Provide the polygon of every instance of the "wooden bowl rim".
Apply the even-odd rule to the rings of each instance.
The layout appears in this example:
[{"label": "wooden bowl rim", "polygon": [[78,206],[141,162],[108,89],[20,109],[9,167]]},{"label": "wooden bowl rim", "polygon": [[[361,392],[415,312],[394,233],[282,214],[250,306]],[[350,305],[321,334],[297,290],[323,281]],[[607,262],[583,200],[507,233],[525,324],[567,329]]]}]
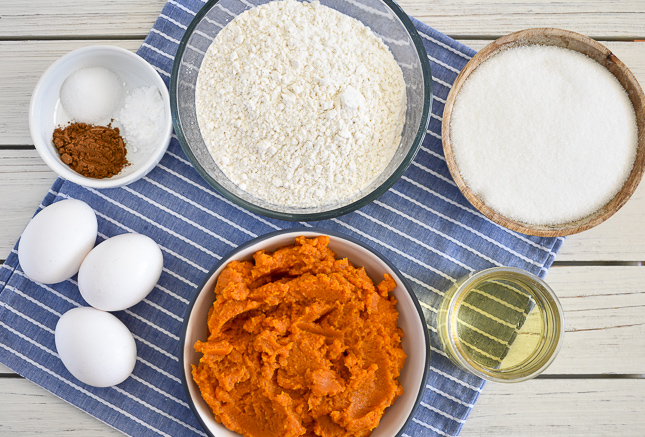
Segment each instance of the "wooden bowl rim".
[{"label": "wooden bowl rim", "polygon": [[[513,231],[540,237],[553,237],[571,235],[587,230],[600,224],[617,212],[633,194],[641,180],[645,169],[645,96],[637,80],[629,69],[606,47],[591,38],[575,32],[553,28],[533,28],[523,30],[506,35],[490,43],[472,57],[456,78],[445,103],[442,121],[442,141],[445,158],[450,172],[457,186],[470,203],[485,216],[494,222]],[[638,132],[636,156],[632,170],[619,192],[603,207],[583,218],[565,223],[549,225],[537,225],[522,222],[505,217],[488,206],[471,191],[460,174],[453,154],[450,133],[450,124],[453,107],[459,92],[466,80],[475,69],[489,58],[503,50],[523,45],[554,45],[574,50],[584,54],[602,65],[616,77],[627,93],[635,111]],[[582,47],[586,48],[591,54],[578,49]],[[621,74],[622,78],[615,74]]]}]

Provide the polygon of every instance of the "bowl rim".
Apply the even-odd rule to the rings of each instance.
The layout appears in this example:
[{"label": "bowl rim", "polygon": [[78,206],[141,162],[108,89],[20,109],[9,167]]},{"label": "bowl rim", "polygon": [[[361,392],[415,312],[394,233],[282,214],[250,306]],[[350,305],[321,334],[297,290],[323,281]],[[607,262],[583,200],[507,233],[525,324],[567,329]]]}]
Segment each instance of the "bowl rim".
[{"label": "bowl rim", "polygon": [[409,34],[420,60],[425,94],[419,127],[415,135],[412,146],[394,172],[379,186],[371,192],[349,204],[321,212],[304,212],[300,213],[276,211],[256,205],[235,195],[220,184],[203,168],[192,151],[182,130],[178,112],[178,100],[177,91],[179,69],[189,40],[194,30],[204,17],[220,0],[209,0],[197,13],[187,28],[180,42],[174,59],[170,82],[170,102],[172,118],[175,133],[183,151],[202,178],[225,198],[250,211],[267,217],[290,221],[314,221],[334,218],[349,213],[370,203],[388,190],[405,172],[415,157],[425,137],[433,103],[433,83],[429,59],[421,38],[408,15],[392,0],[382,0],[399,19]]},{"label": "bowl rim", "polygon": [[[458,75],[448,96],[444,108],[442,123],[442,142],[444,154],[448,168],[459,190],[476,209],[490,220],[508,229],[525,234],[542,237],[557,237],[575,234],[587,230],[600,224],[617,212],[631,197],[639,184],[645,171],[645,117],[638,117],[645,107],[645,96],[636,78],[623,62],[614,55],[607,47],[584,35],[572,31],[555,28],[530,28],[508,34],[490,43],[475,54]],[[633,167],[627,179],[615,196],[599,209],[579,219],[559,224],[536,225],[515,220],[502,215],[484,203],[466,184],[458,169],[452,149],[450,127],[453,106],[458,94],[464,83],[473,71],[490,57],[503,50],[521,45],[538,45],[537,38],[548,38],[560,43],[551,45],[560,46],[586,55],[606,68],[621,84],[628,95],[633,106],[638,130],[637,149]],[[626,89],[620,78],[616,77],[615,70],[624,75],[624,81],[633,88],[633,93]],[[585,46],[596,54],[595,58],[577,49]],[[600,63],[601,58],[606,64]]]},{"label": "bowl rim", "polygon": [[418,409],[425,391],[426,382],[428,377],[431,354],[431,345],[425,317],[421,306],[410,284],[394,264],[376,250],[365,243],[349,235],[336,231],[319,227],[295,227],[270,232],[259,236],[243,243],[223,256],[205,276],[198,286],[195,293],[185,311],[178,344],[179,373],[185,395],[191,410],[205,433],[210,437],[216,437],[210,431],[200,414],[191,395],[184,369],[186,364],[184,350],[187,334],[188,322],[198,297],[204,290],[205,286],[216,271],[226,264],[239,253],[251,247],[277,236],[292,235],[296,236],[308,234],[309,238],[318,235],[325,235],[354,243],[377,257],[396,273],[401,281],[401,285],[410,297],[423,328],[425,351],[425,361],[421,383],[414,403],[404,423],[393,437],[400,437]]},{"label": "bowl rim", "polygon": [[163,136],[154,152],[149,155],[145,165],[138,170],[120,178],[109,178],[99,179],[87,177],[77,173],[59,159],[53,157],[47,152],[54,150],[54,154],[58,153],[51,143],[41,141],[41,136],[35,134],[39,129],[40,121],[38,105],[46,84],[60,66],[74,58],[81,59],[97,51],[110,52],[131,58],[138,65],[140,70],[145,70],[145,75],[151,77],[155,86],[161,94],[164,106],[164,111],[168,111],[170,107],[170,96],[167,87],[159,74],[150,63],[137,54],[122,47],[104,44],[99,44],[82,47],[68,52],[53,62],[39,78],[33,90],[28,111],[28,121],[31,138],[38,153],[51,170],[64,179],[82,186],[100,189],[121,187],[136,181],[148,174],[161,160],[168,148],[171,139],[173,126],[171,113],[169,113],[168,122],[163,127]]}]

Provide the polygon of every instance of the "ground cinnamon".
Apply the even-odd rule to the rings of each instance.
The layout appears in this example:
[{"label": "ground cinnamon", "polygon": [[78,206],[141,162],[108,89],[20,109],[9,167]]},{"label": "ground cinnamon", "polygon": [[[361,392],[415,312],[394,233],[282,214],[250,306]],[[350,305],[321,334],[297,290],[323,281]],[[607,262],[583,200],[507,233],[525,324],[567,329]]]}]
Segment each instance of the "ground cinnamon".
[{"label": "ground cinnamon", "polygon": [[59,127],[54,130],[53,137],[53,142],[59,153],[62,161],[74,170],[84,176],[101,179],[116,175],[129,163],[126,158],[126,152],[125,144],[118,129],[111,126],[101,126],[82,123],[73,123],[63,128]]}]

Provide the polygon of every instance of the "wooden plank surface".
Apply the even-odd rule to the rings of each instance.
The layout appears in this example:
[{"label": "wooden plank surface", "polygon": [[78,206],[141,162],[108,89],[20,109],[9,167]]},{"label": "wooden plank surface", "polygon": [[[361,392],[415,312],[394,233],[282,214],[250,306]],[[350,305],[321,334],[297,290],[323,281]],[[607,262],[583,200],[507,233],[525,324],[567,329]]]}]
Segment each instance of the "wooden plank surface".
[{"label": "wooden plank surface", "polygon": [[5,259],[13,248],[21,233],[56,178],[56,174],[41,160],[35,150],[19,150],[0,150],[0,198],[2,202],[2,214],[0,214],[0,259]]},{"label": "wooden plank surface", "polygon": [[29,39],[48,37],[65,38],[77,38],[96,36],[106,37],[115,36],[146,36],[165,4],[167,0],[148,0],[144,1],[114,0],[103,1],[91,0],[80,2],[76,0],[37,0],[26,3],[21,0],[1,0],[0,5],[0,38]]},{"label": "wooden plank surface", "polygon": [[[511,437],[642,436],[645,428],[645,416],[642,412],[642,406],[645,401],[645,379],[547,379],[541,378],[519,384],[487,384],[471,413],[460,435],[464,437],[499,436]],[[89,436],[114,437],[122,434],[24,379],[6,378],[0,385],[0,435],[15,437],[41,435],[51,436],[55,435],[84,437]]]},{"label": "wooden plank surface", "polygon": [[553,363],[544,373],[550,375],[578,375],[645,374],[645,320],[642,316],[645,312],[645,268],[641,266],[596,266],[566,267],[554,266],[547,273],[546,280],[559,298],[565,315],[565,334],[562,349]]},{"label": "wooden plank surface", "polygon": [[558,262],[645,261],[645,182],[641,182],[633,196],[616,214],[603,223],[585,232],[568,237],[565,241],[560,252],[557,257]]},{"label": "wooden plank surface", "polygon": [[399,1],[406,12],[442,32],[455,37],[464,35],[476,37],[498,37],[508,33],[528,28],[543,27],[555,27],[573,31],[597,38],[625,38],[632,39],[636,36],[645,35],[645,3],[640,0],[575,0],[571,1],[527,0],[466,0],[462,1],[442,0],[427,1],[423,0]]},{"label": "wooden plank surface", "polygon": [[[645,38],[645,3],[641,0],[571,0],[567,1],[529,0],[460,0],[403,0],[398,2],[408,14],[453,37],[466,36],[482,37],[497,36],[530,27],[558,27],[600,38]],[[128,0],[88,1],[86,8],[79,7],[76,0],[31,0],[27,9],[21,0],[3,0],[0,4],[0,38],[24,37],[28,39],[48,37],[67,38],[102,36],[146,35],[162,8],[165,0],[150,0],[143,2],[133,2]]]},{"label": "wooden plank surface", "polygon": [[88,414],[78,409],[27,380],[20,378],[3,378],[0,384],[0,436],[24,437],[38,435],[48,436],[61,435],[72,437],[112,437],[124,435]]},{"label": "wooden plank surface", "polygon": [[511,437],[547,437],[628,436],[633,437],[645,435],[645,416],[642,411],[645,401],[645,379],[545,379],[541,378],[517,384],[500,384],[488,383],[472,411],[460,435],[466,437],[498,436]]}]

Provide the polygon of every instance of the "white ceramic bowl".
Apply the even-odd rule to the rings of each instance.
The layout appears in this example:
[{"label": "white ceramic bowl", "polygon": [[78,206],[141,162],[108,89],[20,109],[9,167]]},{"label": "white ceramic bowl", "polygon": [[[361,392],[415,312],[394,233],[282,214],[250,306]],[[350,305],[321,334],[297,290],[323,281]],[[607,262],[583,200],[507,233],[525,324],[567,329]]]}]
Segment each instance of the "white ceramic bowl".
[{"label": "white ceramic bowl", "polygon": [[180,373],[189,403],[198,420],[208,435],[215,437],[239,437],[239,434],[230,431],[216,421],[210,409],[202,397],[199,389],[192,377],[192,365],[198,365],[202,353],[196,352],[193,346],[197,340],[205,341],[207,337],[207,316],[216,296],[212,291],[222,269],[230,262],[236,260],[250,260],[255,252],[261,249],[272,251],[279,247],[294,243],[297,236],[303,235],[309,238],[321,235],[330,235],[329,248],[335,252],[339,258],[347,257],[353,265],[365,267],[367,273],[375,282],[382,280],[384,272],[390,274],[398,284],[393,293],[397,300],[397,309],[399,313],[398,325],[404,332],[402,347],[407,356],[399,378],[405,393],[395,400],[394,404],[386,409],[378,427],[372,432],[371,437],[387,437],[400,436],[405,426],[411,419],[421,399],[425,384],[430,356],[430,344],[425,320],[420,306],[411,288],[400,272],[386,259],[372,248],[348,236],[329,230],[318,228],[293,228],[263,235],[240,246],[223,258],[208,274],[200,286],[186,312],[180,342],[179,358],[181,367]]},{"label": "white ceramic bowl", "polygon": [[[32,94],[29,112],[29,126],[32,139],[38,152],[47,165],[60,176],[79,185],[96,188],[112,188],[126,185],[143,177],[158,164],[167,149],[172,131],[172,124],[168,90],[160,76],[149,63],[137,55],[125,49],[113,46],[97,45],[78,49],[63,56],[52,64],[40,78]],[[118,174],[109,178],[99,179],[86,177],[76,172],[61,161],[59,153],[52,143],[53,130],[58,126],[57,113],[60,108],[60,89],[66,78],[75,71],[89,67],[102,67],[111,69],[133,88],[155,86],[161,94],[164,105],[164,118],[161,124],[162,130],[159,143],[151,153],[133,153],[129,149],[126,156],[130,164]]]}]

